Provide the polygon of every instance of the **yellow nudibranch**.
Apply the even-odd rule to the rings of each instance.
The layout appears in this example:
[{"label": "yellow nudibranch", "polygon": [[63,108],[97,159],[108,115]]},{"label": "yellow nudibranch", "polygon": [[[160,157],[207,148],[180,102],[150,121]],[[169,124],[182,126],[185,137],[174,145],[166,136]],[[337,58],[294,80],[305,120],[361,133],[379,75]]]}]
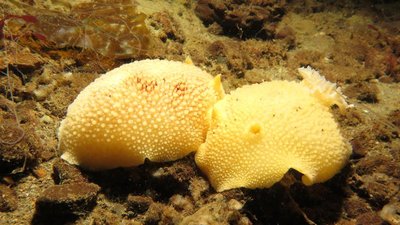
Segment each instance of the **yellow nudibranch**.
[{"label": "yellow nudibranch", "polygon": [[205,136],[209,126],[210,110],[214,103],[223,97],[224,93],[219,75],[214,77],[195,66],[188,60],[184,63],[165,60],[143,60],[127,64],[108,72],[97,79],[84,89],[69,107],[66,118],[62,121],[58,132],[60,152],[63,152],[62,158],[73,164],[77,164],[87,169],[96,170],[135,166],[143,163],[146,158],[156,162],[176,160],[197,149],[205,140]]},{"label": "yellow nudibranch", "polygon": [[298,69],[303,78],[303,82],[274,81],[244,86],[235,90],[214,105],[211,124],[205,142],[196,153],[196,163],[208,177],[213,187],[218,191],[241,187],[252,188],[267,188],[280,181],[286,172],[292,168],[303,174],[302,181],[307,185],[326,181],[332,177],[345,165],[351,152],[351,148],[348,142],[343,138],[330,110],[330,106],[335,104],[342,109],[349,107],[339,89],[333,84],[327,81],[316,71],[308,67]]},{"label": "yellow nudibranch", "polygon": [[225,96],[219,76],[214,77],[195,66],[188,59],[184,63],[165,60],[142,60],[121,66],[101,76],[83,90],[69,107],[66,118],[62,121],[58,132],[59,146],[63,159],[91,170],[99,170],[140,165],[147,159],[157,162],[176,160],[193,151],[197,151],[195,158],[197,164],[209,179],[213,187],[218,191],[239,187],[260,188],[269,187],[280,180],[291,167],[303,174],[302,181],[307,185],[326,181],[336,174],[345,164],[351,152],[350,144],[343,138],[330,110],[330,106],[336,104],[342,111],[349,106],[339,89],[310,68],[300,68],[299,71],[303,78],[302,82],[274,81],[244,86]]}]

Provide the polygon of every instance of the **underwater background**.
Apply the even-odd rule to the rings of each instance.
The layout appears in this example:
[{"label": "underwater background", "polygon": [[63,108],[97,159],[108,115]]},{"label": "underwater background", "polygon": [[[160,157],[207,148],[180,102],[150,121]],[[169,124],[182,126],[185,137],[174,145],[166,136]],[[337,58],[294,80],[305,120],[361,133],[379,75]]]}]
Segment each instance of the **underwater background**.
[{"label": "underwater background", "polygon": [[[3,0],[0,6],[0,224],[233,224],[339,224],[343,225],[400,224],[400,1],[352,1],[216,0],[98,0]],[[347,166],[331,180],[307,187],[302,184],[297,171],[289,171],[282,181],[267,189],[234,189],[217,193],[194,163],[193,154],[177,161],[162,163],[147,162],[135,168],[116,169],[102,172],[90,172],[68,164],[59,158],[57,132],[60,122],[66,115],[67,108],[82,89],[102,74],[125,63],[148,58],[183,61],[188,57],[198,66],[213,75],[221,74],[223,86],[227,93],[243,85],[275,80],[301,80],[296,69],[305,65],[315,68],[330,81],[340,86],[349,103],[355,104],[342,115],[332,109],[344,136],[351,144],[353,152]]]}]

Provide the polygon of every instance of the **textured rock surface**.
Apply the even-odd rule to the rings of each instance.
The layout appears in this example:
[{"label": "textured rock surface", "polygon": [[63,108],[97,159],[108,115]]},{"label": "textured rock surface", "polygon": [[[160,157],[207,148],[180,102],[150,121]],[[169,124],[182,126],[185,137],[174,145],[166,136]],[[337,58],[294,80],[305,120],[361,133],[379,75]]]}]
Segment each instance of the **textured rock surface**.
[{"label": "textured rock surface", "polygon": [[53,165],[53,180],[54,178],[56,184],[65,184],[74,183],[87,182],[87,178],[85,178],[82,174],[79,169],[72,165],[61,159],[56,159],[56,160]]},{"label": "textured rock surface", "polygon": [[[265,11],[283,10],[284,14],[266,20],[267,30],[275,33],[274,37],[254,35],[238,37],[243,33],[236,27],[230,33],[216,22],[206,26],[196,13],[197,1],[111,0],[95,1],[104,5],[96,10],[88,11],[97,18],[90,21],[75,20],[82,13],[68,15],[82,1],[15,0],[0,2],[0,18],[10,15],[40,14],[40,24],[34,24],[19,18],[6,19],[3,27],[5,37],[1,38],[0,65],[0,139],[12,141],[21,134],[16,122],[17,117],[26,136],[14,145],[0,145],[0,169],[1,183],[9,187],[18,199],[18,207],[12,211],[0,212],[0,224],[24,225],[55,224],[133,224],[178,224],[187,217],[200,218],[198,209],[203,208],[201,215],[215,221],[231,218],[227,223],[236,224],[248,220],[253,224],[309,225],[303,214],[317,224],[350,225],[388,224],[399,215],[392,211],[400,198],[400,193],[395,191],[400,179],[400,141],[399,136],[400,74],[399,3],[395,1],[316,1],[288,1],[282,6],[266,9],[276,3],[266,0],[245,0],[223,1],[227,8],[247,7],[251,4],[264,7]],[[278,183],[270,188],[253,190],[236,189],[220,193],[225,200],[215,197],[216,193],[205,176],[194,165],[193,155],[168,163],[146,163],[136,168],[118,169],[100,172],[78,171],[73,167],[63,165],[51,158],[60,156],[56,149],[58,142],[56,135],[60,121],[65,117],[67,109],[81,90],[99,76],[123,64],[147,58],[183,61],[190,55],[195,65],[213,75],[221,74],[223,86],[229,92],[244,85],[273,80],[300,81],[296,68],[309,65],[324,74],[329,81],[337,83],[355,106],[341,116],[334,107],[333,111],[345,138],[352,142],[354,152],[347,167],[329,181],[309,187],[300,184],[301,174],[294,173],[294,180],[289,188]],[[86,185],[88,181],[79,178],[81,173],[85,178],[101,187],[93,210],[76,215],[52,217],[57,221],[46,221],[50,216],[39,217],[35,214],[35,203],[44,190],[60,183],[81,180]],[[149,42],[145,51],[136,51],[137,45],[131,45],[126,50],[135,50],[124,59],[115,59],[119,55],[111,54],[105,57],[98,52],[104,52],[107,43],[137,36],[139,32],[123,29],[119,36],[107,35],[96,40],[101,49],[81,48],[73,40],[82,39],[85,24],[91,26],[97,22],[102,23],[91,31],[91,37],[101,34],[101,30],[114,31],[121,27],[124,21],[114,21],[115,27],[109,27],[103,22],[113,18],[122,18],[135,12],[129,9],[135,9],[147,15],[147,19],[135,17],[147,25]],[[76,28],[73,39],[53,43],[48,39],[40,39],[31,28],[41,24],[51,27],[45,31]],[[139,196],[153,201],[147,210],[139,214],[129,209],[128,196]],[[242,209],[232,210],[225,205],[232,199],[243,204]],[[102,16],[109,11],[129,13]],[[243,15],[250,23],[258,19]],[[207,1],[217,7],[218,1]],[[60,48],[56,46],[66,43],[68,47]],[[136,44],[141,37],[129,41]],[[210,205],[222,211],[211,210]],[[233,212],[233,217],[223,217]]]},{"label": "textured rock surface", "polygon": [[10,188],[6,186],[1,184],[0,187],[0,211],[2,212],[13,211],[17,209],[18,205],[18,200],[15,191],[14,191]]},{"label": "textured rock surface", "polygon": [[149,207],[153,202],[153,200],[149,197],[143,196],[139,196],[129,195],[127,199],[128,209],[128,210],[133,212],[135,214],[141,214],[145,212],[149,209]]},{"label": "textured rock surface", "polygon": [[56,185],[51,187],[45,190],[37,200],[36,205],[37,213],[41,215],[45,214],[53,215],[76,214],[80,215],[90,211],[96,204],[96,198],[100,188],[98,185],[89,183],[75,183],[71,184]]},{"label": "textured rock surface", "polygon": [[224,34],[241,38],[255,38],[268,39],[274,37],[276,26],[284,12],[283,6],[285,1],[222,1],[199,0],[195,9],[196,13],[203,21],[207,25],[215,23],[222,27]]}]

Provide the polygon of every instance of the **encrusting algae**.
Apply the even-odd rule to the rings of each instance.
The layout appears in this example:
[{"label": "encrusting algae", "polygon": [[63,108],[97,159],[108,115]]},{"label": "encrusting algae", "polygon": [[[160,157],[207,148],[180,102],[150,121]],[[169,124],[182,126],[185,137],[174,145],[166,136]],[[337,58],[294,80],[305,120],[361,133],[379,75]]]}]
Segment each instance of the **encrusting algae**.
[{"label": "encrusting algae", "polygon": [[291,167],[303,174],[302,182],[307,185],[326,181],[336,174],[346,163],[351,152],[350,144],[343,138],[330,110],[330,106],[337,105],[342,111],[349,107],[339,89],[311,68],[300,68],[299,72],[304,78],[302,82],[274,81],[244,86],[225,96],[219,76],[214,77],[194,66],[189,59],[184,63],[165,60],[143,60],[124,65],[107,73],[96,80],[82,91],[77,98],[68,108],[67,117],[63,120],[59,129],[59,148],[63,153],[62,157],[69,162],[93,170],[99,170],[135,166],[143,163],[146,158],[156,162],[176,160],[193,151],[197,151],[195,158],[197,164],[208,177],[213,187],[218,191],[239,187],[256,188],[267,188],[280,180]]}]

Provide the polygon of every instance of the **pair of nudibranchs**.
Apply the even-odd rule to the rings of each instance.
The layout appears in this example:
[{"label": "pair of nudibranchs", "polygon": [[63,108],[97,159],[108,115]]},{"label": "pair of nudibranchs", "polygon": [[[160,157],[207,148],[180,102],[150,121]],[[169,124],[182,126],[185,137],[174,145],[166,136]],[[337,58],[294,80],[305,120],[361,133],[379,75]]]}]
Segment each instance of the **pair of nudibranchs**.
[{"label": "pair of nudibranchs", "polygon": [[302,181],[307,185],[326,181],[335,175],[346,163],[351,153],[351,147],[343,137],[329,107],[336,104],[342,111],[349,106],[338,88],[309,67],[297,70],[303,78],[302,82],[288,81],[275,81],[243,86],[226,95],[223,89],[220,76],[215,77],[193,65],[190,60],[183,62],[163,60],[143,60],[127,64],[106,73],[87,86],[69,107],[66,118],[62,121],[58,133],[60,150],[63,154],[62,158],[73,164],[92,170],[102,170],[120,167],[130,167],[142,164],[146,158],[155,162],[176,160],[194,151],[196,164],[209,179],[213,187],[218,191],[241,187],[254,188],[267,188],[279,181],[290,168],[294,169],[303,174]]}]

